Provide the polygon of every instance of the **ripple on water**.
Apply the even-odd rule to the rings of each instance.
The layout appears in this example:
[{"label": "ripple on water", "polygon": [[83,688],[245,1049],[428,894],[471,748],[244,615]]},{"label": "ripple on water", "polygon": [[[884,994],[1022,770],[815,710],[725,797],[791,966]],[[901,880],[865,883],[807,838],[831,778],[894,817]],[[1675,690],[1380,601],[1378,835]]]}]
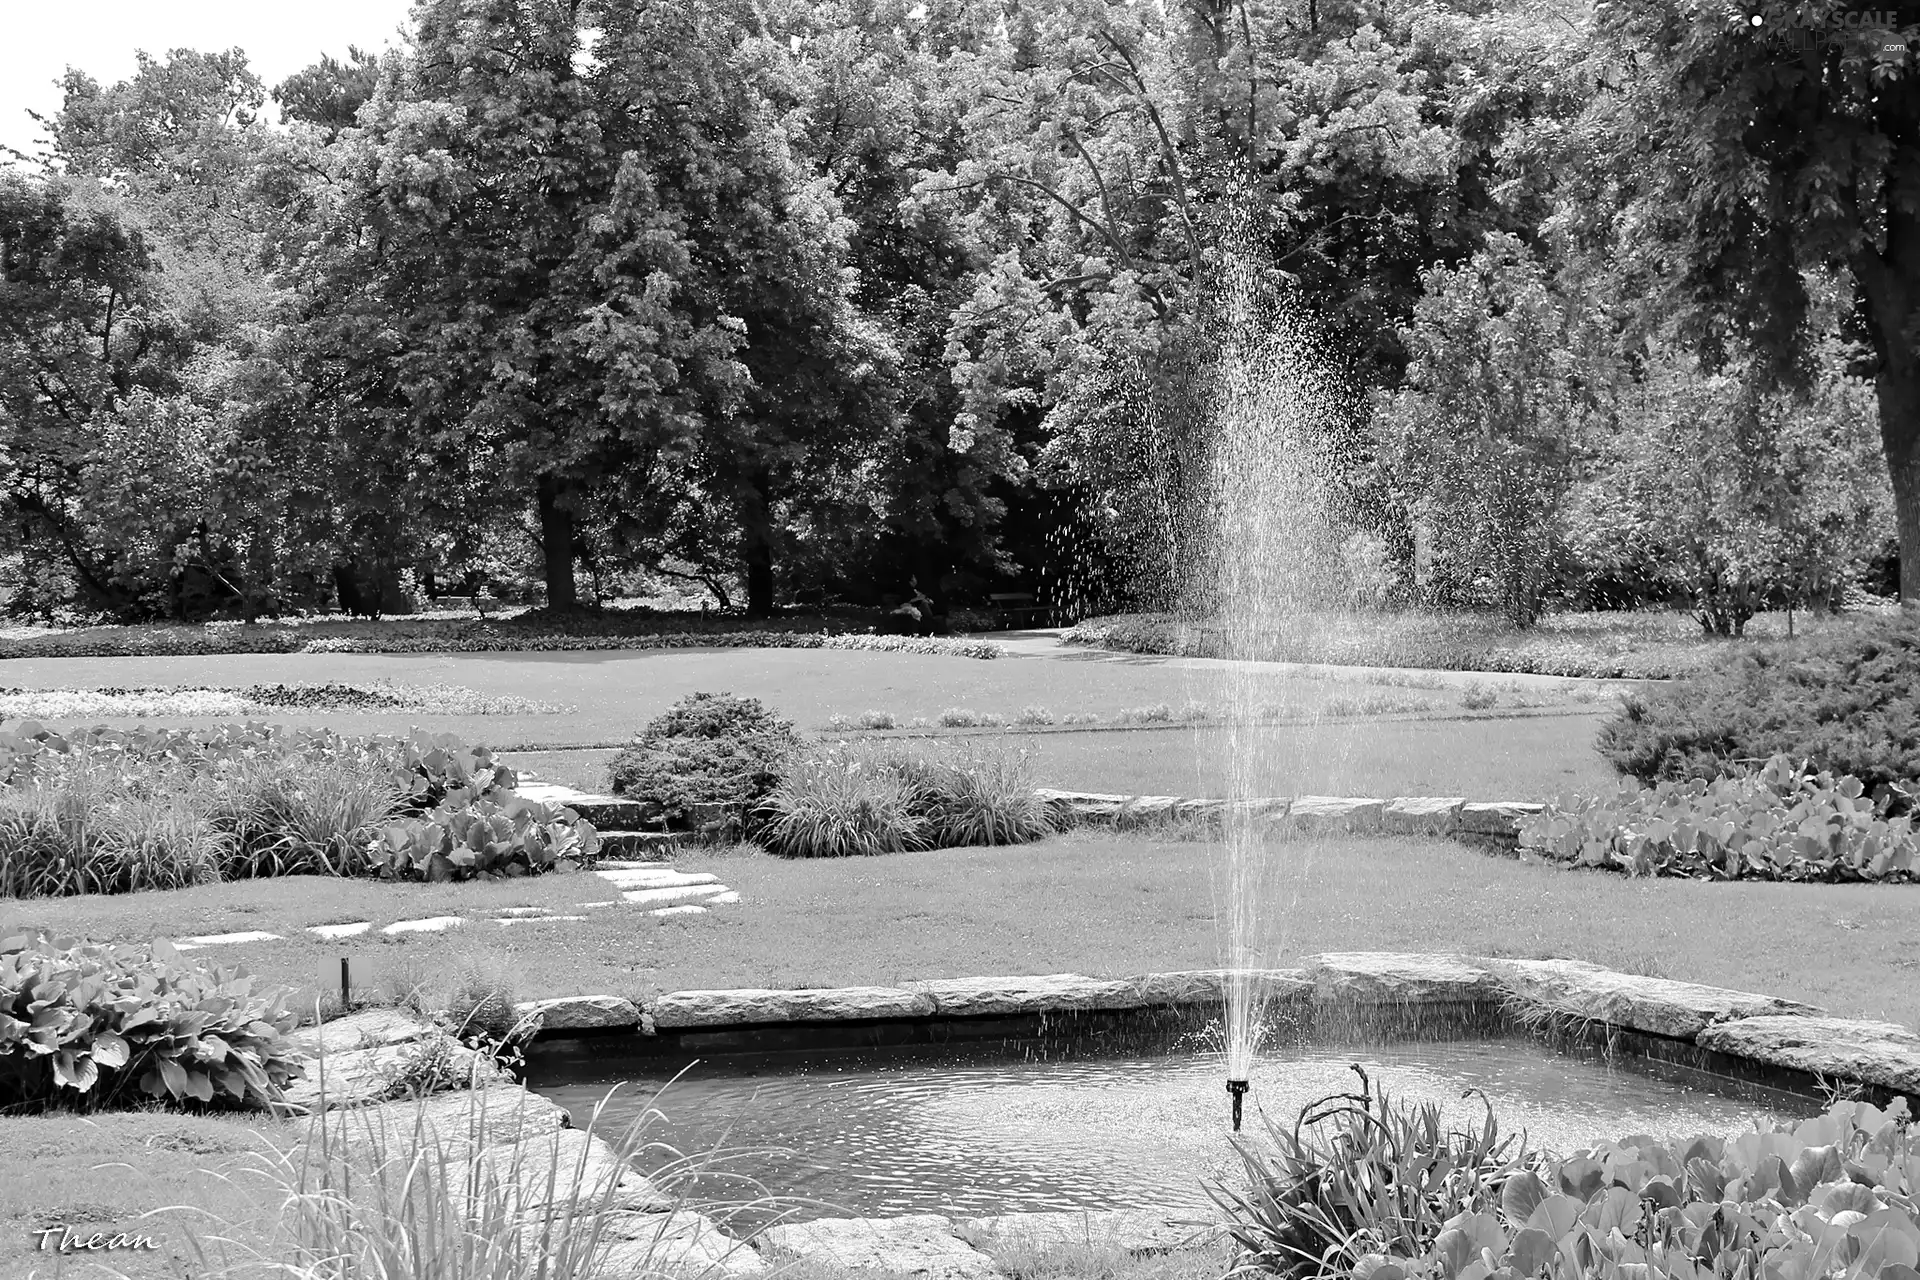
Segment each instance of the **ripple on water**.
[{"label": "ripple on water", "polygon": [[[1229,1143],[1228,1104],[1219,1058],[1209,1055],[1031,1062],[978,1054],[935,1062],[823,1054],[807,1060],[724,1058],[696,1066],[658,1098],[668,1121],[650,1136],[683,1152],[754,1149],[724,1165],[733,1175],[751,1175],[771,1194],[823,1202],[792,1217],[940,1212],[965,1216],[1068,1209],[1205,1207],[1204,1178],[1231,1178],[1239,1163]],[[1815,1114],[1817,1102],[1743,1101],[1518,1042],[1482,1041],[1329,1051],[1263,1059],[1255,1073],[1248,1128],[1257,1132],[1259,1111],[1290,1126],[1303,1105],[1358,1084],[1349,1064],[1357,1062],[1395,1098],[1438,1104],[1447,1123],[1479,1129],[1485,1109],[1464,1091],[1481,1089],[1492,1101],[1503,1132],[1525,1129],[1533,1145],[1563,1152],[1637,1132],[1669,1138],[1740,1132],[1759,1120]],[[628,1081],[602,1122],[631,1120],[673,1075],[651,1068],[635,1075],[532,1083],[583,1122],[613,1084]],[[736,1200],[739,1193],[710,1182],[698,1190]]]}]

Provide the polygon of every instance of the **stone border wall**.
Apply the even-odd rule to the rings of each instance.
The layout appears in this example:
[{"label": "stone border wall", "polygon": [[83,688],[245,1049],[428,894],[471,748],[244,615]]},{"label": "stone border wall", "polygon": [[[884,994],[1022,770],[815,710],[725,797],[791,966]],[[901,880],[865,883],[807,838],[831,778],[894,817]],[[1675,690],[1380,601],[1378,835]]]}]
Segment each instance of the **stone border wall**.
[{"label": "stone border wall", "polygon": [[[1822,1009],[1775,997],[1619,972],[1581,961],[1362,952],[1316,955],[1300,969],[1259,971],[1257,979],[1276,1006],[1311,1013],[1450,1011],[1500,1010],[1507,1025],[1534,1023],[1616,1038],[1623,1034],[1698,1051],[1705,1060],[1751,1071],[1751,1079],[1788,1080],[1801,1089],[1823,1081],[1849,1082],[1879,1093],[1920,1095],[1920,1034],[1896,1024],[1828,1017]],[[679,991],[638,1003],[616,996],[567,997],[522,1003],[515,1009],[534,1024],[536,1038],[627,1033],[647,1037],[707,1033],[1131,1011],[1204,1009],[1222,1004],[1223,974],[1215,969],[1107,979],[1071,974],[933,980],[896,987]]]},{"label": "stone border wall", "polygon": [[1079,792],[1042,788],[1035,791],[1064,826],[1107,826],[1129,828],[1178,821],[1219,822],[1235,810],[1281,830],[1306,835],[1379,833],[1462,837],[1511,845],[1517,841],[1519,820],[1543,811],[1542,803],[1510,800],[1471,801],[1463,797],[1273,797],[1243,801]]}]

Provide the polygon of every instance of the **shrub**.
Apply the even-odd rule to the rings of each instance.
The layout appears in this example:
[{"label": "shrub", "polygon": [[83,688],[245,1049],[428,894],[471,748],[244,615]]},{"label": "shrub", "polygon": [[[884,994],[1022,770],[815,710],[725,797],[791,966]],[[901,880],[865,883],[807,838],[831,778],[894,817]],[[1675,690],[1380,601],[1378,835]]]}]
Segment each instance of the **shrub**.
[{"label": "shrub", "polygon": [[1785,756],[1777,756],[1756,775],[1709,781],[1666,782],[1647,789],[1628,779],[1613,796],[1568,799],[1520,822],[1520,845],[1562,862],[1625,870],[1632,874],[1712,879],[1757,879],[1807,881],[1879,881],[1920,879],[1920,842],[1908,817],[1880,818],[1858,779],[1804,772]]},{"label": "shrub", "polygon": [[942,727],[959,728],[977,727],[983,722],[980,713],[966,708],[948,708],[939,713],[937,721]]},{"label": "shrub", "polygon": [[303,1074],[300,1056],[284,1037],[298,1024],[283,988],[257,991],[242,969],[205,965],[182,959],[165,940],[141,947],[111,947],[38,933],[0,939],[0,1111],[104,1108],[149,1099],[176,1106],[259,1107],[273,1103],[288,1084]]},{"label": "shrub", "polygon": [[697,804],[753,805],[772,792],[798,743],[791,723],[778,719],[757,699],[696,692],[656,719],[611,763],[611,782],[615,794],[658,803],[672,819],[685,820]]},{"label": "shrub", "polygon": [[1772,652],[1758,650],[1734,657],[1714,674],[1698,676],[1652,694],[1629,694],[1620,713],[1602,729],[1598,747],[1617,770],[1645,782],[1713,778],[1750,771],[1752,766],[1778,753],[1806,760],[1812,769],[1853,776],[1899,812],[1913,803],[1894,789],[1909,790],[1920,776],[1920,611],[1909,610],[1899,617],[1800,641]]},{"label": "shrub", "polygon": [[1036,725],[1041,726],[1055,724],[1055,717],[1048,708],[1036,705],[1029,705],[1020,709],[1015,718],[1015,723],[1022,725]]},{"label": "shrub", "polygon": [[1464,687],[1460,701],[1461,707],[1470,711],[1488,710],[1496,706],[1499,700],[1499,694],[1495,689],[1483,682],[1474,681]]},{"label": "shrub", "polygon": [[835,857],[898,852],[925,847],[929,820],[919,811],[917,787],[897,770],[878,763],[870,754],[829,750],[797,760],[780,783],[765,799],[758,809],[758,838],[772,853],[797,857]]},{"label": "shrub", "polygon": [[899,727],[896,718],[891,712],[870,710],[861,714],[857,723],[859,728],[873,730],[890,730]]},{"label": "shrub", "polygon": [[[1819,1119],[1774,1124],[1764,1131],[1663,1142],[1641,1134],[1560,1156],[1506,1150],[1497,1144],[1491,1111],[1481,1133],[1440,1134],[1436,1118],[1362,1098],[1329,1100],[1290,1131],[1268,1122],[1270,1151],[1237,1143],[1252,1184],[1245,1193],[1213,1188],[1245,1267],[1295,1277],[1350,1276],[1376,1280],[1516,1280],[1543,1275],[1575,1280],[1628,1276],[1847,1276],[1858,1280],[1909,1280],[1920,1246],[1913,1174],[1920,1146],[1904,1097],[1883,1110],[1861,1101],[1838,1101]],[[1331,1120],[1333,1133],[1322,1137],[1311,1126]]]},{"label": "shrub", "polygon": [[1070,725],[1096,724],[1100,722],[1100,717],[1097,713],[1073,712],[1065,715],[1062,719],[1062,723]]},{"label": "shrub", "polygon": [[1174,717],[1173,709],[1169,704],[1161,703],[1144,706],[1124,709],[1115,716],[1116,721],[1123,724],[1173,723]]},{"label": "shrub", "polygon": [[770,851],[787,856],[838,856],[928,848],[1022,843],[1042,838],[1054,830],[1053,814],[1035,792],[1028,753],[1005,748],[913,750],[895,743],[880,747],[834,747],[802,760],[761,809],[761,840]]}]

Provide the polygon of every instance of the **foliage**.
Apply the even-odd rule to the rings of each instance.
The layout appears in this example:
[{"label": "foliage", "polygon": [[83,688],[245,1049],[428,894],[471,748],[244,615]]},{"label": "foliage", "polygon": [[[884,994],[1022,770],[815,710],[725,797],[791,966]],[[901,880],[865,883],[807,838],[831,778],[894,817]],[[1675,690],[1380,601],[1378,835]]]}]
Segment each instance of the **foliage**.
[{"label": "foliage", "polygon": [[1394,1104],[1383,1089],[1376,1094],[1364,1071],[1355,1066],[1362,1083],[1360,1094],[1337,1094],[1304,1107],[1291,1127],[1265,1116],[1266,1142],[1235,1138],[1235,1147],[1248,1178],[1245,1191],[1211,1184],[1208,1192],[1225,1213],[1227,1230],[1241,1252],[1243,1265],[1290,1276],[1363,1275],[1363,1260],[1378,1256],[1420,1258],[1450,1229],[1453,1213],[1486,1209],[1496,1203],[1502,1185],[1538,1161],[1521,1140],[1501,1135],[1490,1103],[1478,1131],[1444,1130],[1438,1106]]},{"label": "foliage", "polygon": [[1024,843],[1043,838],[1055,830],[1054,815],[1034,789],[1030,758],[1025,750],[916,750],[899,743],[877,748],[842,744],[801,756],[758,809],[756,837],[774,853],[797,857],[850,856],[935,848]]},{"label": "foliage", "polygon": [[599,842],[591,826],[568,809],[525,802],[513,793],[514,777],[483,747],[466,747],[450,735],[345,737],[323,729],[287,729],[256,723],[212,729],[88,729],[67,737],[28,721],[0,734],[0,894],[20,897],[123,892],[292,873],[438,879],[527,874],[554,869],[558,860],[591,857]]},{"label": "foliage", "polygon": [[790,723],[778,719],[756,699],[695,692],[652,721],[609,765],[613,793],[660,804],[671,819],[686,819],[696,804],[753,805],[772,791],[798,742]]},{"label": "foliage", "polygon": [[1338,1122],[1330,1138],[1270,1127],[1273,1153],[1240,1144],[1255,1186],[1247,1196],[1216,1190],[1247,1266],[1299,1277],[1347,1275],[1377,1280],[1512,1280],[1545,1274],[1575,1280],[1627,1274],[1685,1277],[1846,1274],[1868,1280],[1906,1280],[1920,1259],[1920,1186],[1914,1181],[1920,1149],[1904,1098],[1883,1111],[1863,1101],[1838,1101],[1822,1117],[1735,1136],[1668,1142],[1637,1134],[1558,1157],[1494,1148],[1491,1114],[1484,1137],[1439,1131],[1404,1109],[1374,1109],[1364,1093],[1329,1111]]},{"label": "foliage", "polygon": [[[1920,617],[1905,609],[1894,618],[1725,659],[1714,668],[1664,689],[1630,695],[1620,713],[1602,728],[1598,749],[1619,771],[1645,781],[1714,778],[1746,770],[1771,756],[1786,755],[1817,770],[1858,778],[1871,794],[1883,788],[1910,788],[1920,772]],[[1896,797],[1896,808],[1907,808],[1912,801]]]},{"label": "foliage", "polygon": [[1537,619],[1565,536],[1560,517],[1591,390],[1577,315],[1552,291],[1540,259],[1519,238],[1501,233],[1458,269],[1435,266],[1423,276],[1425,295],[1416,305],[1406,341],[1413,356],[1405,387],[1383,405],[1379,421],[1396,486],[1437,549],[1433,571],[1468,603],[1485,597],[1497,603],[1513,626],[1525,628]]},{"label": "foliage", "polygon": [[1626,779],[1613,796],[1570,798],[1520,821],[1520,847],[1575,865],[1625,870],[1632,875],[1661,875],[1708,879],[1760,879],[1802,881],[1909,881],[1920,877],[1920,844],[1909,817],[1882,818],[1858,778],[1808,773],[1786,756],[1775,756],[1757,774],[1713,780],[1667,781],[1648,789]]},{"label": "foliage", "polygon": [[0,1110],[100,1109],[152,1100],[187,1107],[265,1107],[303,1073],[299,1054],[285,1038],[298,1021],[279,988],[257,992],[244,970],[185,961],[164,940],[142,947],[112,947],[39,932],[0,939]]}]

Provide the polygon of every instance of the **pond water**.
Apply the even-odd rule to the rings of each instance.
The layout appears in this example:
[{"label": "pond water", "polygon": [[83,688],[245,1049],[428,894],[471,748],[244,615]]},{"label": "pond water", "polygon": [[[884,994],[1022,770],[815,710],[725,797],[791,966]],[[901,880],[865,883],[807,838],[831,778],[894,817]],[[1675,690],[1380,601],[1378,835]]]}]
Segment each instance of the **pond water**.
[{"label": "pond water", "polygon": [[[697,1179],[692,1193],[735,1202],[752,1197],[737,1179],[750,1178],[769,1195],[812,1202],[786,1211],[790,1219],[935,1213],[964,1216],[1073,1209],[1207,1207],[1203,1179],[1230,1177],[1238,1162],[1229,1142],[1229,1105],[1220,1058],[1212,1053],[1039,1061],[999,1048],[720,1055],[686,1066],[688,1060],[614,1060],[585,1049],[534,1066],[529,1083],[585,1124],[613,1086],[621,1085],[600,1123],[630,1124],[652,1106],[663,1114],[646,1135],[682,1153],[725,1152],[724,1176]],[[1759,1119],[1812,1116],[1820,1103],[1771,1090],[1736,1097],[1513,1039],[1296,1050],[1262,1059],[1249,1097],[1246,1136],[1259,1137],[1262,1115],[1290,1126],[1304,1105],[1357,1086],[1356,1062],[1392,1097],[1438,1104],[1448,1123],[1478,1129],[1486,1113],[1475,1089],[1491,1100],[1503,1132],[1525,1129],[1533,1145],[1561,1152],[1634,1133],[1671,1137],[1739,1133]]]}]

